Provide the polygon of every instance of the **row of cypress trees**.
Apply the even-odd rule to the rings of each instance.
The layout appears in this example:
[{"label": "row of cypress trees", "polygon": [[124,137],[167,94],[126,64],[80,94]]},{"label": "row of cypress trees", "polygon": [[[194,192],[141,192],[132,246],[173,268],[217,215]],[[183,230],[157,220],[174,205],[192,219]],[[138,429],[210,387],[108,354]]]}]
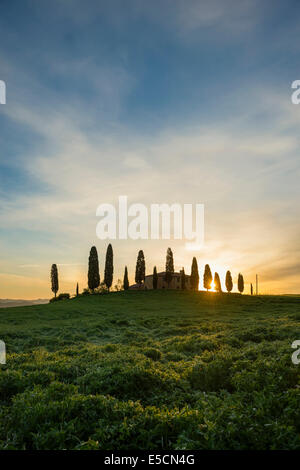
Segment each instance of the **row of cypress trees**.
[{"label": "row of cypress trees", "polygon": [[[88,263],[88,288],[93,291],[100,286],[99,262],[97,250],[94,245],[90,251]],[[107,247],[104,274],[104,283],[109,291],[113,281],[113,251],[112,246],[110,243]],[[222,292],[221,284],[219,275],[216,271],[213,278],[210,267],[207,263],[205,266],[203,282],[204,288],[208,290],[212,288],[213,283],[217,292]],[[145,261],[143,250],[139,250],[137,260],[135,274],[135,282],[140,286],[144,285],[146,272]],[[174,271],[174,262],[172,249],[168,247],[166,257],[165,280],[169,287],[173,277]],[[199,282],[199,274],[197,260],[193,257],[191,269],[190,284],[192,290],[198,290]],[[51,270],[51,288],[54,293],[55,298],[59,288],[57,264],[53,264]],[[233,283],[230,271],[227,271],[225,281],[226,291],[231,292],[233,288]],[[124,290],[129,290],[128,270],[126,265],[125,267],[123,285]],[[238,289],[241,294],[244,290],[244,280],[242,274],[238,274]],[[158,277],[156,265],[153,270],[153,289],[157,289],[158,283]],[[186,285],[186,276],[183,268],[181,272],[181,289],[185,289]],[[76,295],[80,294],[77,282],[76,291]]]},{"label": "row of cypress trees", "polygon": [[[100,286],[99,262],[97,250],[95,246],[93,246],[90,251],[88,262],[88,288],[93,291]],[[108,290],[111,288],[113,280],[113,251],[112,246],[110,243],[107,248],[104,275],[104,283]],[[58,274],[57,265],[53,264],[51,268],[51,289],[55,296],[55,299],[59,288]],[[79,295],[79,287],[77,282],[76,291],[76,295]]]},{"label": "row of cypress trees", "polygon": [[[207,263],[205,266],[203,284],[204,284],[204,288],[208,290],[211,289],[213,283],[217,292],[222,292],[221,284],[219,275],[216,271],[213,278],[210,267]],[[226,273],[225,280],[226,291],[231,292],[233,288],[233,282],[231,272],[228,270]],[[243,293],[244,289],[244,280],[243,275],[239,272],[237,286],[240,293]]]},{"label": "row of cypress trees", "polygon": [[[205,266],[203,282],[204,284],[204,288],[208,291],[214,284],[216,292],[222,292],[220,277],[218,273],[215,273],[213,278],[210,267],[207,263]],[[143,251],[139,250],[136,267],[135,282],[141,286],[145,280],[145,259]],[[173,254],[171,248],[167,248],[165,275],[164,279],[167,283],[169,288],[174,272],[174,263]],[[191,269],[190,282],[192,290],[198,290],[199,282],[199,274],[197,261],[195,257],[193,257]],[[225,284],[227,292],[231,292],[233,288],[233,282],[231,272],[227,271],[225,279]],[[244,283],[243,274],[238,274],[238,289],[241,294],[244,290]],[[157,269],[154,265],[153,274],[153,289],[157,289],[158,279]],[[181,271],[181,289],[185,289],[186,276],[185,276],[184,267]],[[127,267],[125,268],[124,283],[124,288],[125,290],[129,288]]]},{"label": "row of cypress trees", "polygon": [[[95,246],[93,246],[90,252],[88,270],[88,286],[90,290],[94,291],[100,284],[99,266],[97,250]],[[106,256],[104,275],[104,283],[109,290],[112,284],[113,278],[113,252],[111,244],[109,244],[107,249]],[[145,259],[144,255],[143,250],[139,250],[137,259],[135,277],[135,282],[141,286],[145,279]],[[125,268],[123,282],[123,286],[124,290],[129,290],[128,270],[126,265]]]},{"label": "row of cypress trees", "polygon": [[[207,263],[205,267],[203,280],[204,288],[208,290],[212,288],[212,285],[214,285],[217,292],[222,292],[221,282],[219,274],[216,271],[213,279],[210,267]],[[169,286],[173,276],[174,270],[174,266],[173,255],[172,251],[169,247],[167,251],[166,262],[165,280]],[[191,269],[190,281],[191,289],[194,290],[198,290],[199,282],[199,274],[197,261],[195,257],[193,257]],[[227,292],[231,292],[233,288],[233,283],[231,273],[230,271],[227,271],[225,279],[225,284]],[[241,294],[244,290],[244,282],[243,275],[239,272],[238,279],[238,289]],[[153,272],[153,288],[156,289],[158,280],[157,270],[155,265]],[[185,289],[185,284],[186,278],[184,268],[181,271],[181,289]]]},{"label": "row of cypress trees", "polygon": [[[98,255],[97,250],[95,246],[93,246],[90,251],[88,266],[88,288],[93,291],[100,286],[100,281],[99,266]],[[110,243],[107,248],[106,255],[104,274],[104,283],[108,290],[111,288],[113,280],[113,251],[112,246]]]}]

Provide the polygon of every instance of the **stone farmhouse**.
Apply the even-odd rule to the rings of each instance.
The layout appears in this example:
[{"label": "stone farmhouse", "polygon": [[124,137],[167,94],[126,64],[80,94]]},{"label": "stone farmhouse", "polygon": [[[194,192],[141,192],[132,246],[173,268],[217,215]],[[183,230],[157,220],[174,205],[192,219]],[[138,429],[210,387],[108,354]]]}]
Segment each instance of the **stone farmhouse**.
[{"label": "stone farmhouse", "polygon": [[[181,289],[181,271],[178,273],[173,273],[172,281],[171,281],[169,287],[165,279],[165,272],[161,272],[157,273],[158,278],[157,289]],[[129,287],[129,289],[144,289],[149,290],[153,289],[153,274],[145,276],[145,281],[144,285],[140,286],[138,284],[134,284]],[[185,275],[185,287],[186,291],[191,289],[190,280],[190,275]]]}]

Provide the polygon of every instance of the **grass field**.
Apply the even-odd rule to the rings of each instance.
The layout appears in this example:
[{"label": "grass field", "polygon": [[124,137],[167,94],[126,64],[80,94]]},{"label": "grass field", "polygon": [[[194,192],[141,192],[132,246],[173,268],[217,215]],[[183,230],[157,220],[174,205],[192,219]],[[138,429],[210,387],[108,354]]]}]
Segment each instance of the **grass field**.
[{"label": "grass field", "polygon": [[0,366],[0,449],[240,449],[300,449],[300,367],[291,363],[291,343],[300,337],[300,297],[290,297],[222,295],[176,291],[123,292],[82,297],[51,304],[0,310],[0,339],[5,341],[8,353],[7,364]]}]

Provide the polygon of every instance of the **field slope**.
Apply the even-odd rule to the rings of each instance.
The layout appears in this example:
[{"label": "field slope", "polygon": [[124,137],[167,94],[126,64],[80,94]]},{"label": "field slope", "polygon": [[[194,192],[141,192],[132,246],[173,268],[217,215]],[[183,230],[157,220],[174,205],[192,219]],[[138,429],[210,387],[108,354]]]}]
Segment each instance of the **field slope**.
[{"label": "field slope", "polygon": [[0,339],[5,341],[8,353],[7,364],[0,366],[0,449],[277,449],[300,449],[300,367],[291,363],[291,343],[300,337],[300,297],[257,297],[169,291],[143,292],[124,292],[82,297],[52,304],[5,309],[0,309]]}]

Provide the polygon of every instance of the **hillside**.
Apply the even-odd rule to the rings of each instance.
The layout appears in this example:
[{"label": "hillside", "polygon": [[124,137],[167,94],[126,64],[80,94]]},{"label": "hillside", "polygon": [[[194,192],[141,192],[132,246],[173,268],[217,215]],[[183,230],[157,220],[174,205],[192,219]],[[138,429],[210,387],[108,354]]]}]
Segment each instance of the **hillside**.
[{"label": "hillside", "polygon": [[291,363],[291,343],[300,337],[300,297],[292,297],[223,295],[176,291],[142,291],[138,292],[123,292],[83,297],[51,304],[4,309],[0,310],[0,339],[5,341],[8,354],[7,365],[0,367],[0,449],[130,449],[134,448],[153,449],[268,449],[300,449],[300,367]]}]

